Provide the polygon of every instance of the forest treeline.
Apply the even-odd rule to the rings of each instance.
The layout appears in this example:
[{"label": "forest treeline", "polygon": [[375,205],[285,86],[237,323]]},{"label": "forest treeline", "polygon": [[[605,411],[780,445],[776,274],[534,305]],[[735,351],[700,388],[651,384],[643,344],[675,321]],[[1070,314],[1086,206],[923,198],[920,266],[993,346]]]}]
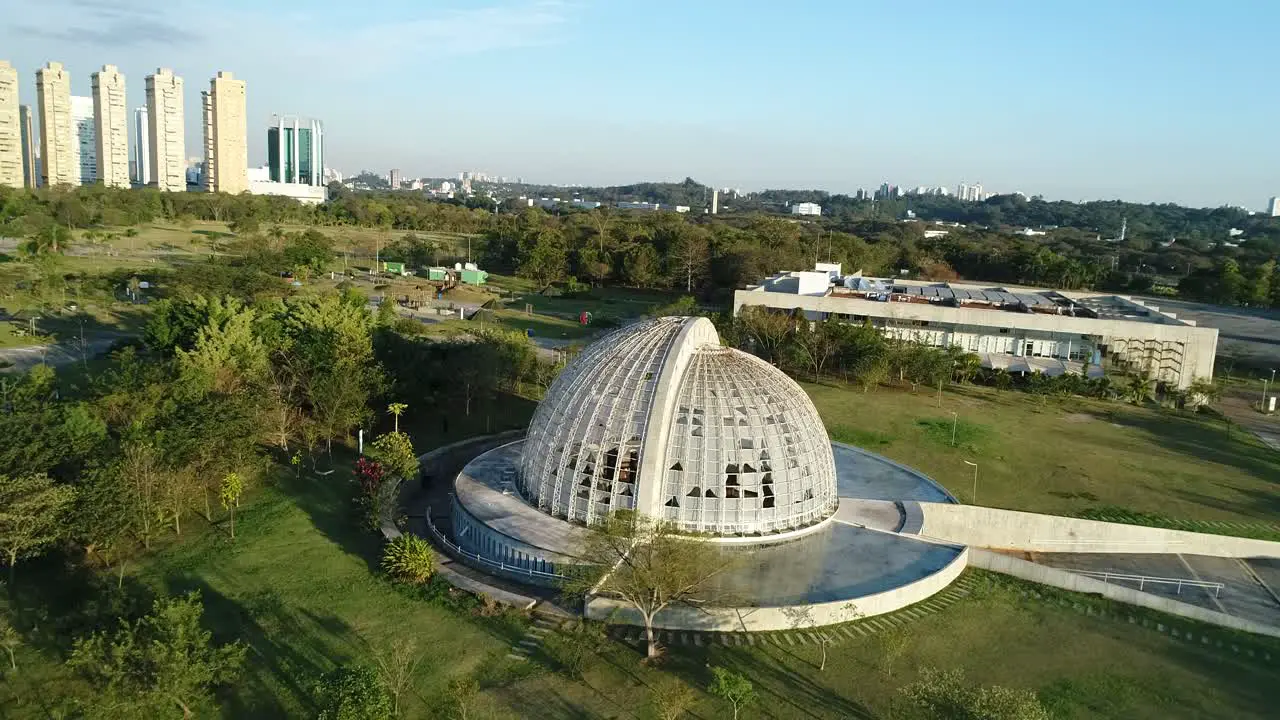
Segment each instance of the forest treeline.
[{"label": "forest treeline", "polygon": [[[543,286],[563,282],[673,288],[722,301],[731,291],[781,270],[805,269],[817,260],[842,262],[847,272],[860,269],[869,274],[1144,293],[1160,292],[1217,303],[1280,308],[1280,222],[1227,208],[1212,210],[1119,203],[1061,203],[1003,195],[983,203],[960,203],[953,198],[911,198],[911,202],[937,205],[910,223],[878,213],[803,220],[761,212],[716,215],[620,211],[606,207],[592,210],[522,208],[478,198],[465,203],[433,201],[417,193],[336,193],[327,204],[307,207],[285,198],[84,187],[73,190],[0,190],[0,234],[24,239],[35,248],[55,248],[73,241],[68,229],[119,228],[155,222],[223,221],[242,237],[281,238],[278,226],[357,227],[385,230],[389,259],[404,259],[418,266],[462,259],[463,252],[431,233],[467,234],[474,237],[469,253],[492,270],[516,272]],[[944,213],[952,205],[965,213],[996,209],[1019,226],[1061,225],[1042,236],[1019,235],[997,225],[938,226],[925,221],[931,213],[973,221],[971,217]],[[1130,224],[1124,241],[1115,240],[1109,227],[1116,214]],[[940,230],[946,235],[926,237],[926,230]]]}]

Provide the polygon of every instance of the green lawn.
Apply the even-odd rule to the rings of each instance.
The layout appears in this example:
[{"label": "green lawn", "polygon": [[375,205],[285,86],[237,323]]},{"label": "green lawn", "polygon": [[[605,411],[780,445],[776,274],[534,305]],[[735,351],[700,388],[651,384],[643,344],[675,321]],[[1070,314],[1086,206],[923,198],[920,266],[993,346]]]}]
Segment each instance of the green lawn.
[{"label": "green lawn", "polygon": [[[136,577],[149,589],[176,593],[198,588],[206,604],[206,621],[220,640],[238,639],[250,646],[245,674],[221,699],[225,718],[308,717],[315,712],[310,688],[317,676],[343,662],[369,662],[399,639],[413,638],[423,654],[404,717],[447,717],[440,708],[449,679],[471,674],[481,681],[480,718],[640,718],[659,672],[639,665],[640,650],[612,640],[589,660],[582,680],[566,678],[543,649],[526,662],[505,657],[527,626],[518,616],[480,618],[467,604],[441,602],[394,586],[375,575],[376,538],[355,528],[343,479],[337,476],[287,479],[261,492],[242,511],[234,544],[225,536],[225,521],[214,529],[192,518],[185,539],[157,552]],[[755,645],[671,645],[665,668],[699,690],[694,717],[726,717],[726,707],[706,694],[710,664],[736,668],[754,682],[762,700],[746,718],[834,718],[889,717],[900,687],[916,678],[921,667],[962,668],[972,682],[1032,689],[1063,718],[1263,717],[1280,701],[1280,645],[1075,595],[1043,591],[1047,598],[1023,597],[1029,585],[978,574],[978,593],[905,626],[906,649],[889,676],[881,665],[883,635],[846,639],[831,647],[827,669],[819,672],[817,645],[756,636]],[[25,646],[18,651],[19,672],[0,683],[0,717],[47,718],[59,695],[83,689],[46,653]],[[1195,635],[1195,643],[1156,631],[1156,621]]]},{"label": "green lawn", "polygon": [[[1280,456],[1237,428],[1228,435],[1224,422],[1209,415],[1191,415],[1078,398],[1045,400],[1026,394],[965,385],[943,393],[940,402],[936,391],[881,388],[870,392],[827,385],[804,384],[835,439],[845,439],[930,474],[964,502],[972,501],[972,469],[965,460],[979,463],[978,504],[1055,514],[1073,514],[1101,508],[1117,508],[1187,520],[1280,523]],[[954,412],[958,428],[956,447],[949,441]]]},{"label": "green lawn", "polygon": [[[245,674],[221,699],[226,718],[308,717],[314,713],[311,689],[317,676],[343,662],[368,662],[402,638],[414,639],[424,657],[406,702],[406,717],[448,717],[440,708],[449,680],[471,673],[483,687],[475,716],[499,718],[641,718],[658,671],[639,665],[639,649],[611,640],[588,662],[583,680],[567,678],[544,650],[525,662],[505,657],[524,635],[526,622],[517,616],[480,617],[469,603],[396,587],[377,572],[378,539],[357,526],[344,466],[329,476],[284,474],[254,494],[240,511],[235,543],[227,538],[225,517],[210,526],[197,516],[188,517],[181,542],[168,541],[126,578],[126,587],[153,592],[202,591],[207,622],[221,640],[239,639],[250,646]],[[1262,717],[1280,702],[1279,643],[975,572],[977,592],[905,626],[906,648],[890,677],[881,666],[883,634],[844,640],[832,647],[826,671],[818,671],[816,645],[757,636],[754,644],[698,646],[672,643],[665,668],[699,690],[694,718],[726,717],[726,707],[703,692],[709,680],[708,664],[730,666],[749,676],[762,696],[750,718],[833,718],[888,717],[899,689],[927,666],[964,669],[971,682],[1032,689],[1063,718]],[[0,718],[51,717],[61,696],[86,690],[59,665],[59,650],[43,641],[74,623],[66,618],[110,612],[113,605],[91,602],[108,578],[91,593],[75,581],[40,582],[40,574],[62,572],[57,561],[21,568],[13,597],[20,603],[56,609],[32,644],[18,650],[19,672],[0,681]],[[824,413],[850,427],[876,427],[885,443],[876,448],[925,467],[952,457],[944,439],[915,420],[938,416],[931,398],[887,391],[871,393],[811,387]],[[943,407],[963,408],[974,423],[986,423],[985,413],[1003,406],[1009,422],[965,435],[981,458],[1045,456],[1045,448],[1016,455],[1010,448],[1021,435],[1001,437],[1013,425],[1051,421],[1088,408],[1037,408],[1024,397],[987,399],[984,392],[944,396]],[[521,426],[532,410],[532,402],[503,397],[468,416],[453,414],[447,426],[436,410],[413,402],[401,425],[423,450],[475,433]],[[1141,433],[1166,420],[1154,413],[1116,409]],[[1195,643],[1156,631],[1156,622],[1196,635]],[[1000,498],[1000,475],[992,474],[991,493]],[[1069,440],[1083,454],[1088,434]],[[1170,452],[1147,443],[1148,456]],[[859,424],[857,414],[881,418]],[[1071,427],[1103,423],[1072,420]]]}]

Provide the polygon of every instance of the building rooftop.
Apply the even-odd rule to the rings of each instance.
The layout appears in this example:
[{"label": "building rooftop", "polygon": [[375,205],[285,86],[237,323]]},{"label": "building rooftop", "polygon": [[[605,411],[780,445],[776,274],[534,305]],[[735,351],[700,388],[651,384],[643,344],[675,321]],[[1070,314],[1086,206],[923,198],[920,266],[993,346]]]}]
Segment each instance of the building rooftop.
[{"label": "building rooftop", "polygon": [[[757,285],[748,286],[747,291],[779,293],[879,301],[917,303],[969,309],[986,309],[996,311],[1067,316],[1094,319],[1117,320],[1169,325],[1196,326],[1194,321],[1180,319],[1175,315],[1128,296],[1120,295],[959,282],[936,282],[863,276],[860,272],[845,277],[830,273],[830,264],[819,264],[814,271],[797,271],[777,273]],[[824,281],[823,274],[831,276],[830,282]]]}]

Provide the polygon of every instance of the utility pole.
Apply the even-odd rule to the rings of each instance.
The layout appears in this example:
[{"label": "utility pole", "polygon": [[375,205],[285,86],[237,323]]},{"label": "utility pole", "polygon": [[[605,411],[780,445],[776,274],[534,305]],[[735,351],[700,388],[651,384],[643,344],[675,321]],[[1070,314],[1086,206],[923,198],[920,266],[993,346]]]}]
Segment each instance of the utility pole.
[{"label": "utility pole", "polygon": [[953,416],[953,427],[951,437],[951,444],[953,448],[956,444],[956,432],[958,421],[958,416],[957,412],[953,411],[951,413]]}]

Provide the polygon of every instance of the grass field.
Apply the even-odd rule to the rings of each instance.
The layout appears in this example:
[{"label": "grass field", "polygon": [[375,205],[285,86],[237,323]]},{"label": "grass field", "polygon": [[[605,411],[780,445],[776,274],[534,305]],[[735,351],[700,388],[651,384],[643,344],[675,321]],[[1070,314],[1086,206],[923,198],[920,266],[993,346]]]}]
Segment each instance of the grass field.
[{"label": "grass field", "polygon": [[[240,515],[236,543],[201,521],[189,521],[186,540],[158,552],[135,577],[148,588],[169,593],[199,589],[206,605],[206,622],[220,640],[238,639],[250,646],[245,674],[221,699],[225,718],[313,717],[312,685],[320,674],[344,662],[370,662],[399,639],[414,638],[423,658],[405,702],[405,717],[451,717],[441,709],[449,680],[468,675],[478,677],[482,690],[472,718],[641,718],[659,672],[640,665],[638,649],[610,640],[588,662],[582,680],[559,674],[555,660],[538,650],[531,661],[512,661],[505,656],[524,634],[526,622],[515,616],[479,617],[464,604],[446,604],[389,584],[376,575],[377,540],[355,526],[344,481],[335,476],[286,480],[259,492]],[[1060,718],[1264,717],[1280,698],[1280,674],[1263,653],[1280,658],[1277,644],[1153,615],[1155,620],[1211,638],[1210,644],[1188,642],[1127,621],[1128,610],[1097,600],[1061,593],[1067,604],[1023,597],[1018,583],[996,580],[974,595],[905,626],[906,648],[889,676],[882,665],[883,636],[844,640],[831,648],[827,669],[819,672],[817,646],[802,641],[738,646],[670,646],[665,669],[699,690],[693,718],[727,717],[725,705],[706,694],[709,664],[735,668],[753,681],[762,699],[745,718],[890,718],[899,687],[917,678],[920,667],[962,668],[971,682],[1034,689]],[[0,681],[0,718],[47,718],[61,694],[86,691],[48,654],[26,646],[18,650],[19,672]],[[1110,615],[1080,612],[1084,606],[1106,610]]]},{"label": "grass field", "polygon": [[[1080,399],[1057,400],[966,385],[944,392],[940,401],[936,392],[881,389],[866,393],[851,388],[804,384],[834,437],[855,443],[926,472],[965,502],[972,502],[973,470],[964,460],[978,462],[978,504],[1038,512],[1073,514],[1100,508],[1114,508],[1184,520],[1280,523],[1280,456],[1237,428],[1229,435],[1223,422],[1210,415],[1178,414],[1119,403]],[[956,445],[951,445],[950,430],[954,419],[958,429]]]},{"label": "grass field", "polygon": [[[221,641],[238,639],[250,646],[245,674],[221,699],[226,718],[306,717],[314,714],[312,687],[319,675],[344,662],[370,662],[400,639],[412,638],[423,657],[406,700],[405,717],[445,717],[445,689],[451,679],[471,675],[482,687],[472,718],[641,718],[659,671],[640,666],[638,649],[610,639],[589,659],[582,679],[567,677],[543,647],[527,662],[506,657],[524,635],[527,620],[510,614],[482,618],[469,603],[394,586],[378,576],[379,540],[357,524],[346,474],[349,452],[340,450],[338,468],[331,476],[286,473],[254,494],[239,515],[236,542],[229,541],[222,517],[212,526],[193,515],[180,542],[169,542],[131,571],[126,585],[169,594],[199,589],[207,606],[206,623]],[[754,682],[762,700],[745,718],[888,718],[901,686],[916,679],[921,668],[964,669],[970,682],[1033,689],[1059,718],[1265,717],[1280,700],[1280,644],[978,572],[976,592],[905,626],[905,649],[890,675],[883,666],[884,634],[843,640],[831,648],[827,669],[817,670],[818,648],[802,640],[733,645],[671,644],[664,668],[699,691],[692,718],[726,717],[727,707],[705,693],[711,664],[733,667]],[[1069,507],[1080,488],[1054,473],[1035,473],[1037,458],[1052,462],[1103,452],[1113,431],[1188,438],[1206,432],[1198,423],[1110,405],[1039,406],[1024,395],[993,396],[978,390],[944,395],[942,413],[965,412],[967,454],[1006,468],[987,483],[992,497]],[[956,455],[938,424],[918,422],[939,417],[936,397],[886,391],[874,393],[809,386],[825,416],[879,451],[910,461],[963,491],[965,475],[944,475]],[[0,718],[35,718],[56,715],[58,697],[87,690],[63,669],[58,652],[37,635],[16,653],[20,671],[0,681]],[[466,417],[454,415],[446,427],[439,414],[413,403],[402,424],[422,451],[468,435],[523,425],[534,403],[506,396]],[[49,583],[36,590],[40,572],[61,573],[57,561],[21,570],[12,597],[34,606],[43,593],[64,594],[63,602],[109,609],[73,583]],[[1153,457],[1161,474],[1195,462],[1141,434],[1133,457]],[[1022,449],[1036,423],[1063,423],[1072,429],[1051,450],[1043,445]],[[1093,472],[1091,462],[1129,463],[1113,449],[1103,458],[1078,457],[1079,473]],[[1178,630],[1180,638],[1155,630],[1156,622]],[[1092,411],[1107,420],[1066,419]],[[1019,481],[1037,486],[1036,494],[1018,490]],[[1133,468],[1114,484],[1136,482]],[[1110,498],[1105,488],[1092,488],[1102,502]],[[1247,485],[1249,476],[1239,473],[1232,482]],[[1004,414],[1000,423],[987,417],[998,409]],[[43,623],[54,633],[63,619]]]}]

